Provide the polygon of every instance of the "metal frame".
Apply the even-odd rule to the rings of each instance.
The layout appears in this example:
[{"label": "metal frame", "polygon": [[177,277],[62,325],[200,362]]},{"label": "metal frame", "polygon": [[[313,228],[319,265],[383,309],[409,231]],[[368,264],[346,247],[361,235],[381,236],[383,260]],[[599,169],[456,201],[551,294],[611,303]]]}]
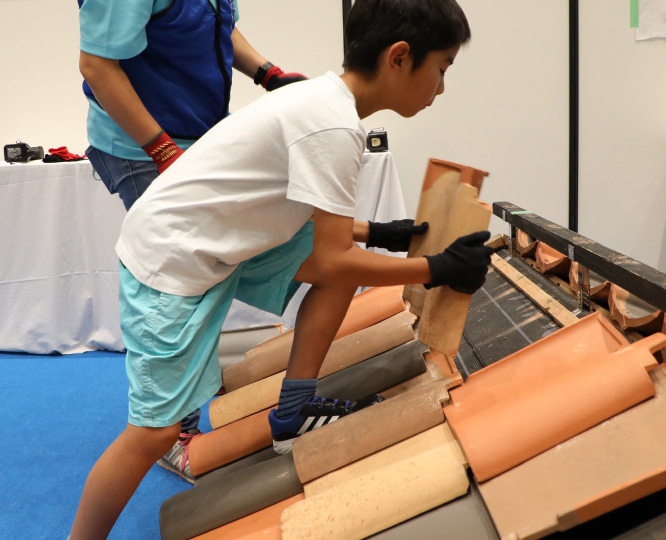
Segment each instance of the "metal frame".
[{"label": "metal frame", "polygon": [[565,254],[584,268],[581,272],[583,274],[579,284],[587,285],[587,302],[589,306],[589,270],[593,271],[609,281],[628,291],[658,309],[666,311],[666,274],[627,256],[603,246],[575,232],[558,225],[508,202],[495,202],[493,206],[493,213],[511,226],[513,235],[514,228],[521,229],[536,239],[547,244],[561,253]]}]

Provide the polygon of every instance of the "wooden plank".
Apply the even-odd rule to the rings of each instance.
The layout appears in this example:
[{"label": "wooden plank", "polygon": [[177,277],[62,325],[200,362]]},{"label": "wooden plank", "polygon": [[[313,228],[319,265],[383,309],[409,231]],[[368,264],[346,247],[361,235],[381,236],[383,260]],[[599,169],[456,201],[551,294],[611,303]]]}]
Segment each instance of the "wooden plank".
[{"label": "wooden plank", "polygon": [[491,255],[492,262],[492,266],[503,276],[519,289],[540,308],[553,318],[554,321],[561,326],[567,326],[574,323],[579,320],[577,317],[525,276],[496,254]]}]

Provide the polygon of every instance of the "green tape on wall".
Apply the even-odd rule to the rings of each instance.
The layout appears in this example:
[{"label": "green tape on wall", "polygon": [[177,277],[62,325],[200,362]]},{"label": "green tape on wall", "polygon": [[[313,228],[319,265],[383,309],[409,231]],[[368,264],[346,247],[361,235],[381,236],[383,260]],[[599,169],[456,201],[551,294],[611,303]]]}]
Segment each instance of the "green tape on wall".
[{"label": "green tape on wall", "polygon": [[630,0],[630,28],[639,28],[639,0]]}]

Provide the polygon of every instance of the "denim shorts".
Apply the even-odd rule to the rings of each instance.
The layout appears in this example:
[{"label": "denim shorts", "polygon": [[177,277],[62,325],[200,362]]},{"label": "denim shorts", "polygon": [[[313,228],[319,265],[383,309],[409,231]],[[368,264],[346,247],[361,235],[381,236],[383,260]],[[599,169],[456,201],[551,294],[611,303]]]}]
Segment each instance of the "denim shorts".
[{"label": "denim shorts", "polygon": [[234,298],[274,314],[281,315],[300,284],[292,279],[312,250],[312,223],[308,222],[287,242],[239,264],[232,274],[202,295],[186,297],[164,293],[143,285],[120,263],[119,268],[121,329],[126,350],[126,369],[129,382],[129,423],[136,426],[161,427],[174,425],[189,413],[206,403],[221,387],[222,379],[217,350],[221,327]]},{"label": "denim shorts", "polygon": [[127,211],[143,193],[158,175],[157,166],[151,161],[144,161],[132,160],[116,157],[93,147],[88,147],[86,155],[95,171],[111,194],[118,193]]}]

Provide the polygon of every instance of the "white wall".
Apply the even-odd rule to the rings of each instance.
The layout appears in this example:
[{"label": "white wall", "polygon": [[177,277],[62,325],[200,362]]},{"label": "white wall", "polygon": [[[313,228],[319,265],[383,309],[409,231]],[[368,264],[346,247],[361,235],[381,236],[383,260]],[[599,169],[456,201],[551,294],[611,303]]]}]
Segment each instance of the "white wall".
[{"label": "white wall", "polygon": [[[445,95],[439,97],[433,106],[412,119],[403,119],[390,112],[380,112],[363,121],[367,129],[383,126],[388,131],[390,150],[395,155],[409,214],[415,213],[427,157],[437,157],[490,171],[481,194],[483,201],[510,201],[564,226],[568,224],[568,7],[562,0],[509,0],[459,0],[470,20],[473,38],[447,74]],[[666,122],[664,40],[636,43],[629,22],[626,1],[588,0],[581,2],[581,85],[580,232],[603,244],[666,270],[666,250],[662,249],[666,221],[660,205],[666,191],[664,137]],[[0,145],[19,138],[35,146],[67,146],[76,154],[85,151],[85,101],[81,95],[78,68],[78,21],[76,0],[0,0]],[[342,71],[342,0],[239,0],[241,13],[239,28],[256,48],[281,67],[314,76],[329,70]],[[236,110],[264,92],[243,75],[235,74],[231,108]],[[493,217],[492,232],[507,232],[507,226]]]},{"label": "white wall", "polygon": [[[437,99],[432,107],[413,119],[403,119],[390,112],[378,113],[365,122],[367,127],[382,126],[388,128],[390,149],[395,156],[408,208],[415,213],[420,187],[428,156],[477,167],[489,171],[480,198],[488,202],[510,201],[562,225],[567,226],[568,158],[568,34],[566,3],[559,0],[512,0],[508,3],[489,0],[460,0],[472,28],[472,42],[458,54],[455,64],[447,72],[445,93]],[[507,233],[508,226],[494,217],[491,227],[495,232]]]},{"label": "white wall", "polygon": [[19,139],[33,146],[43,146],[46,152],[50,147],[67,146],[72,153],[83,154],[87,146],[85,127],[87,104],[81,92],[81,77],[78,70],[79,40],[78,19],[78,8],[76,0],[0,0],[0,146],[13,143]]},{"label": "white wall", "polygon": [[580,58],[581,80],[581,111],[579,232],[600,243],[666,272],[666,247],[664,243],[666,224],[666,39],[635,42],[635,31],[629,28],[628,2],[609,2],[605,0],[586,0],[581,3],[581,54]]},{"label": "white wall", "polygon": [[[447,89],[434,105],[414,118],[405,119],[392,112],[379,112],[363,121],[367,130],[382,126],[388,131],[389,147],[395,158],[409,214],[414,216],[428,158],[433,156],[490,171],[480,198],[489,202],[504,200],[516,203],[563,225],[568,222],[568,13],[564,2],[551,0],[536,3],[529,0],[513,0],[509,11],[504,3],[487,0],[467,0],[462,2],[472,27],[473,41],[460,52],[446,79]],[[328,70],[342,72],[342,13],[340,0],[315,1],[307,0],[255,0],[248,2],[241,0],[241,30],[255,47],[284,69],[301,71],[312,77]],[[262,93],[249,81],[239,76],[235,80],[232,92],[232,108],[246,103]],[[506,233],[508,229],[500,220],[493,218],[492,229]],[[280,29],[279,39],[275,39],[276,20]],[[549,21],[546,25],[533,25],[538,20]],[[548,197],[542,197],[547,185]]]},{"label": "white wall", "polygon": [[[474,36],[471,45],[462,51],[447,77],[447,90],[434,106],[413,119],[403,119],[391,112],[377,113],[363,122],[368,129],[383,126],[388,130],[390,148],[395,157],[409,214],[415,213],[427,157],[435,157],[486,169],[491,173],[481,195],[485,201],[509,200],[566,225],[566,136],[566,10],[558,0],[549,0],[537,3],[526,0],[513,0],[511,11],[490,0],[468,0],[462,3],[468,15]],[[78,34],[76,1],[72,0],[0,0],[0,45],[3,51],[20,49],[31,61],[14,69],[5,54],[0,59],[0,72],[11,74],[0,87],[0,141],[13,142],[17,137],[33,145],[66,145],[77,154],[85,150],[85,102],[80,92],[80,77],[77,66]],[[341,0],[240,0],[241,20],[238,27],[260,52],[285,69],[316,76],[328,70],[340,72],[343,57]],[[232,94],[232,109],[237,109],[264,93],[247,78],[236,72]],[[532,186],[549,184],[549,198],[545,201]],[[531,28],[533,20],[548,20],[550,24]],[[499,222],[492,226],[502,233],[507,229]],[[18,107],[17,101],[31,106]]]}]

